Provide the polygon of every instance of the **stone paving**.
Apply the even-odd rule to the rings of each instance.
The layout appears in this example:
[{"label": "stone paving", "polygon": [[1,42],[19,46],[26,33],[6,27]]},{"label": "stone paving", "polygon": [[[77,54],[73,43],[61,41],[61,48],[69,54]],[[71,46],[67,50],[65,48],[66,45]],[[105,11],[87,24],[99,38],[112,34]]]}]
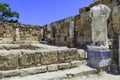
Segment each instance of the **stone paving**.
[{"label": "stone paving", "polygon": [[[81,75],[82,76],[96,73],[96,70],[89,67],[85,65],[81,65],[78,67],[65,70],[61,70],[53,72],[40,73],[40,74],[31,75],[20,77],[21,76],[7,78],[3,78],[0,80],[70,80],[70,78]],[[74,80],[74,78],[72,79]]]},{"label": "stone paving", "polygon": [[80,77],[75,77],[71,79],[66,79],[69,80],[120,80],[120,75],[109,74],[105,72],[100,73],[102,74],[98,74],[86,76],[80,76],[82,77],[78,76]]},{"label": "stone paving", "polygon": [[[18,77],[4,78],[0,80],[120,80],[120,75],[109,74],[105,72],[102,72],[98,74],[92,74],[85,73],[83,74],[81,70],[86,70],[87,71],[88,69],[89,73],[91,73],[91,72],[93,69],[86,67],[88,66],[82,65],[81,67],[70,69],[62,71],[50,72],[40,74],[25,76],[24,77],[16,76]],[[79,76],[78,74],[79,72]]]}]

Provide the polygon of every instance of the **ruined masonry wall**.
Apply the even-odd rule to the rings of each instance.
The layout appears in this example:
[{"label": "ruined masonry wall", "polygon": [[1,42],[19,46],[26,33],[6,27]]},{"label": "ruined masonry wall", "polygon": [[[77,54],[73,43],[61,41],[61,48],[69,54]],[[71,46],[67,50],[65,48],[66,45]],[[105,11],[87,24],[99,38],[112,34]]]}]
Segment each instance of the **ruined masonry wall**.
[{"label": "ruined masonry wall", "polygon": [[[39,37],[40,33],[40,26],[27,25],[23,24],[8,23],[0,23],[0,41],[1,45],[3,43],[17,43],[15,42],[24,43],[33,43],[36,42],[34,43],[38,42],[40,35]],[[19,30],[19,34],[20,40],[18,41],[15,40],[17,35],[16,36],[16,31],[17,27]]]},{"label": "ruined masonry wall", "polygon": [[[89,16],[89,12],[90,8],[94,6],[95,5],[97,4],[95,3],[93,3],[88,6],[89,7],[84,7],[79,9],[79,13],[76,15],[71,17],[65,18],[61,20],[48,24],[42,27],[44,27],[44,40],[47,41],[47,44],[58,45],[65,45],[71,47],[84,45],[85,43],[85,45],[90,43],[91,41],[91,25],[90,27],[91,22],[91,18]],[[119,5],[120,1],[120,0],[101,0],[101,3],[106,5],[110,7],[111,9],[111,14],[108,20],[108,35],[109,39],[113,39],[115,34],[120,34],[120,14],[119,16],[120,7],[119,9],[120,3]],[[70,37],[70,31],[69,33],[70,26],[70,22],[73,21],[74,21],[74,37],[72,40]],[[99,0],[95,0],[95,2],[97,1]]]},{"label": "ruined masonry wall", "polygon": [[[43,40],[46,44],[57,45],[59,46],[64,45],[69,47],[80,46],[85,44],[89,44],[91,41],[91,25],[90,27],[91,19],[89,17],[89,12],[90,8],[97,4],[95,3],[93,3],[88,6],[89,7],[84,7],[79,9],[79,13],[77,15],[62,19],[52,23],[45,25],[41,27],[40,26],[36,26],[20,24],[4,23],[0,23],[0,43],[14,43],[15,41],[15,37],[16,37],[15,33],[15,29],[18,28],[19,28],[20,32],[20,40],[19,42],[23,43],[30,42],[28,43],[32,42],[30,43],[41,41],[41,44]],[[111,14],[108,20],[108,35],[109,39],[113,39],[114,36],[112,35],[120,34],[120,14],[119,16],[120,10],[119,6],[120,0],[101,0],[101,3],[104,4],[108,5],[111,9]],[[74,37],[72,38],[70,38],[70,22],[74,21],[72,22],[74,22]],[[40,31],[42,27],[43,29],[43,36],[41,39],[41,33]]]}]

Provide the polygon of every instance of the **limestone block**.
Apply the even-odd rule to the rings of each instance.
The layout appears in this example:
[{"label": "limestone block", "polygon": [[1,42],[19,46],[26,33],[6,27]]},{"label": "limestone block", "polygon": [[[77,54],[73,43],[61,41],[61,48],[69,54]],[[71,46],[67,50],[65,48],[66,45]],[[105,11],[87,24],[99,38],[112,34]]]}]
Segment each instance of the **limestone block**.
[{"label": "limestone block", "polygon": [[77,45],[80,45],[84,43],[84,37],[82,35],[81,37],[77,37]]},{"label": "limestone block", "polygon": [[119,35],[120,33],[120,23],[116,24],[113,24],[113,28],[114,32],[118,33]]},{"label": "limestone block", "polygon": [[11,70],[5,71],[1,71],[2,75],[2,77],[7,77],[16,76],[20,75],[20,70],[18,69],[16,70]]},{"label": "limestone block", "polygon": [[82,59],[87,58],[87,54],[85,50],[81,49],[78,49],[78,53],[80,54],[80,59]]},{"label": "limestone block", "polygon": [[82,61],[72,61],[71,63],[70,61],[71,67],[77,67],[81,65],[82,63]]},{"label": "limestone block", "polygon": [[77,51],[77,49],[73,48],[69,49],[63,50],[58,51],[58,59],[59,63],[70,62],[74,60],[79,60],[79,55]]},{"label": "limestone block", "polygon": [[86,29],[88,30],[84,30],[84,41],[91,41],[91,36],[92,32],[91,29]]},{"label": "limestone block", "polygon": [[40,64],[41,64],[41,59],[40,61],[41,56],[41,52],[35,52],[34,56],[33,57],[33,65]]},{"label": "limestone block", "polygon": [[81,24],[81,20],[77,20],[76,22],[77,28],[76,26],[76,31],[80,31],[80,33],[82,29]]},{"label": "limestone block", "polygon": [[49,72],[50,71],[57,71],[58,69],[58,65],[56,64],[52,64],[47,66]]},{"label": "limestone block", "polygon": [[91,19],[88,17],[89,13],[88,12],[84,13],[87,15],[84,17],[84,29],[86,29],[87,30],[91,28],[90,25],[91,23]]},{"label": "limestone block", "polygon": [[35,52],[29,51],[27,52],[21,52],[20,57],[20,67],[25,67],[23,68],[31,67],[35,65],[40,64],[41,52]]},{"label": "limestone block", "polygon": [[112,16],[113,22],[114,23],[120,23],[120,15],[115,15],[117,16]]},{"label": "limestone block", "polygon": [[102,5],[103,4],[106,4],[107,5],[111,3],[111,0],[101,0]]},{"label": "limestone block", "polygon": [[47,71],[47,66],[43,66],[39,67],[35,67],[23,69],[22,68],[20,73],[22,74],[19,76],[24,76],[36,74],[38,73],[42,73]]},{"label": "limestone block", "polygon": [[17,69],[18,65],[18,56],[17,52],[13,52],[7,51],[2,50],[1,52],[0,50],[0,70],[6,70]]},{"label": "limestone block", "polygon": [[57,51],[45,51],[47,52],[42,52],[41,55],[41,64],[45,65],[48,64],[53,64],[58,62],[57,55]]},{"label": "limestone block", "polygon": [[58,68],[59,70],[68,69],[70,68],[70,64],[68,63],[60,63],[62,64],[58,64]]}]

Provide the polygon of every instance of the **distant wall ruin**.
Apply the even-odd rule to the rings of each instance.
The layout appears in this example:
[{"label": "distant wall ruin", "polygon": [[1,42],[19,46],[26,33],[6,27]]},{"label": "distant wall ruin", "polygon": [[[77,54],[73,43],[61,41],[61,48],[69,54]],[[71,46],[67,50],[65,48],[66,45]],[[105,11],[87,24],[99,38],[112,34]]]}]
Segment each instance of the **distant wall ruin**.
[{"label": "distant wall ruin", "polygon": [[[84,7],[79,9],[79,13],[77,15],[62,19],[52,23],[48,24],[45,25],[41,27],[42,26],[36,26],[20,24],[4,23],[0,23],[0,43],[7,43],[16,42],[15,37],[16,37],[15,32],[16,32],[16,28],[19,28],[20,37],[20,41],[18,42],[36,42],[41,41],[41,43],[49,44],[54,45],[62,46],[63,45],[71,47],[82,46],[83,48],[83,45],[91,43],[91,25],[90,27],[91,19],[89,17],[89,12],[90,8],[97,4],[95,3],[93,3],[88,6],[89,7]],[[113,39],[113,37],[120,34],[120,0],[101,0],[101,3],[108,5],[111,9],[111,14],[108,20],[108,33],[109,39]],[[70,38],[70,22],[74,22],[74,37],[72,38]],[[43,29],[43,32],[41,37],[41,29]],[[94,0],[95,2],[99,0]]]},{"label": "distant wall ruin", "polygon": [[[88,7],[86,7],[79,9],[79,13],[77,15],[62,19],[58,21],[43,26],[44,30],[44,40],[47,41],[47,44],[58,45],[64,45],[72,47],[77,46],[78,46],[91,43],[91,25],[90,27],[91,19],[89,17],[89,12],[90,8],[94,6],[95,5],[97,4],[95,3],[90,4]],[[120,34],[120,16],[119,12],[120,10],[119,5],[120,7],[120,1],[118,0],[101,0],[101,3],[107,5],[111,8],[111,14],[108,20],[108,33],[109,39],[112,39],[113,37],[113,35]],[[74,37],[75,38],[71,39],[69,34],[70,24],[71,21],[74,21]],[[95,1],[96,3],[96,0]]]},{"label": "distant wall ruin", "polygon": [[[0,23],[0,41],[1,45],[3,43],[27,43],[38,42],[39,40],[39,36],[40,38],[39,34],[40,36],[40,26],[27,25],[23,24],[9,23],[7,23],[3,22],[5,23]],[[18,31],[19,35],[20,38],[18,42],[16,39],[17,35],[16,34],[16,29],[19,29],[19,33]]]}]

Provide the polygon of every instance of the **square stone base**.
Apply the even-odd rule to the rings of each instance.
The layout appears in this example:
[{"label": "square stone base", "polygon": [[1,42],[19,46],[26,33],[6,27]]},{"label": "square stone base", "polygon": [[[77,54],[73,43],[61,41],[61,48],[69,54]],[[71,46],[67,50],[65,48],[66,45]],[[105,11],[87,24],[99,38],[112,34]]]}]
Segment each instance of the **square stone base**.
[{"label": "square stone base", "polygon": [[88,59],[88,65],[91,65],[89,66],[97,68],[109,66],[111,63],[111,56],[112,54],[110,50],[89,50],[87,51]]}]

